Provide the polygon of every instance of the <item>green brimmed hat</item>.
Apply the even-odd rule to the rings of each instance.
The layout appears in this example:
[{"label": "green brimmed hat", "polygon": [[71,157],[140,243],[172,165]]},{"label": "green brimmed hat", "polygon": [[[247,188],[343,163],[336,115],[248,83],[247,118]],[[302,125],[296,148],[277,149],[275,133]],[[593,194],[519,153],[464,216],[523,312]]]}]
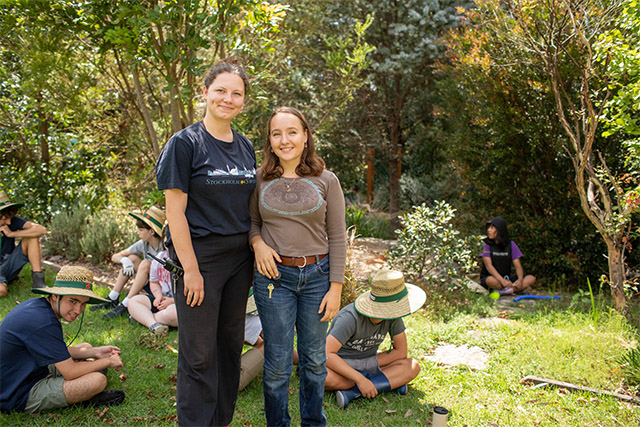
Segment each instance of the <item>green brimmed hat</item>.
[{"label": "green brimmed hat", "polygon": [[65,295],[82,296],[89,297],[89,304],[108,302],[108,300],[99,296],[93,292],[93,273],[85,267],[75,266],[63,266],[57,275],[54,283],[52,287],[38,288],[33,288],[32,292],[38,294],[52,294],[64,296]]},{"label": "green brimmed hat", "polygon": [[152,205],[143,215],[136,213],[130,212],[129,215],[136,219],[143,221],[146,224],[159,236],[162,236],[162,232],[166,219],[166,214],[161,210]]},{"label": "green brimmed hat", "polygon": [[368,317],[380,319],[394,319],[408,315],[419,309],[426,302],[426,295],[424,291],[417,286],[410,284],[404,282],[404,277],[401,272],[392,270],[381,270],[374,275],[372,283],[371,290],[364,293],[357,297],[355,303],[355,307],[358,313]]},{"label": "green brimmed hat", "polygon": [[251,314],[258,310],[257,309],[257,308],[253,294],[253,286],[250,290],[248,299],[247,301],[245,313],[247,314]]},{"label": "green brimmed hat", "polygon": [[15,202],[11,202],[8,197],[4,191],[0,191],[0,211],[1,211],[12,206],[17,206],[18,208],[24,206],[24,204]]}]

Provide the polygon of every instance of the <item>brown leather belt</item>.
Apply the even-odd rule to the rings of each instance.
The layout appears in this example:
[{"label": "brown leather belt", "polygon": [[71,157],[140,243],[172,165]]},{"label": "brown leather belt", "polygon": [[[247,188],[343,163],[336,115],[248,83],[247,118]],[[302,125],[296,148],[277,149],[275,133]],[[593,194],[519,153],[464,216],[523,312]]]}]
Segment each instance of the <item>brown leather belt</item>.
[{"label": "brown leather belt", "polygon": [[315,263],[325,258],[329,254],[321,254],[323,255],[318,255],[302,257],[293,257],[279,256],[283,260],[279,264],[286,266],[294,266],[301,267]]}]

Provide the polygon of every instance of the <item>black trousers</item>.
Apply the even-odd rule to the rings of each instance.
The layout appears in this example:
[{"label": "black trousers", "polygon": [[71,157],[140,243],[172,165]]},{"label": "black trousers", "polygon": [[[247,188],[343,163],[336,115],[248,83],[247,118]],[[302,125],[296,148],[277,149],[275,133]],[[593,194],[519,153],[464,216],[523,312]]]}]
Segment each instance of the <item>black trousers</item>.
[{"label": "black trousers", "polygon": [[[179,328],[179,342],[177,388],[177,412],[179,426],[224,426],[231,423],[237,398],[240,372],[240,362],[244,338],[245,309],[253,273],[253,255],[249,247],[247,233],[228,236],[214,235],[192,239],[193,246],[204,282],[204,300],[200,306],[193,307],[187,306],[182,278],[177,282],[175,297]],[[177,260],[174,249],[170,247],[169,252],[172,259]]]}]

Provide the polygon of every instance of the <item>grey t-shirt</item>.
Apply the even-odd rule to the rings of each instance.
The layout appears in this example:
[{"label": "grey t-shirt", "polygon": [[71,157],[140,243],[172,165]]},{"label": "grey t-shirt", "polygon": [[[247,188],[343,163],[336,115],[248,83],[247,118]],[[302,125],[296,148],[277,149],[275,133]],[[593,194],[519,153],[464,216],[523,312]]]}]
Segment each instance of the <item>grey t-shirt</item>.
[{"label": "grey t-shirt", "polygon": [[150,243],[139,240],[132,245],[128,249],[130,253],[136,255],[142,259],[147,259],[153,262],[153,259],[146,254],[150,254],[157,257],[160,252],[164,250],[162,242],[160,242],[157,248],[153,248],[153,247]]},{"label": "grey t-shirt", "polygon": [[388,334],[393,337],[405,331],[405,324],[401,318],[385,320],[378,324],[373,324],[368,317],[358,314],[353,303],[341,309],[331,323],[328,333],[338,340],[343,345],[337,353],[342,358],[364,358],[375,356],[380,345]]}]

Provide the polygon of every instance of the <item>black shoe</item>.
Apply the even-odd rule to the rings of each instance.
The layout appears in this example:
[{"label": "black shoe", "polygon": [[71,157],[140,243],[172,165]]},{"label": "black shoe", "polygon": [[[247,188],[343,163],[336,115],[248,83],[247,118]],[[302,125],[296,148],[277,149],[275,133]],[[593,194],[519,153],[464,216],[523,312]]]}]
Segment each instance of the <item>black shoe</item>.
[{"label": "black shoe", "polygon": [[109,312],[104,315],[103,314],[103,319],[110,319],[121,316],[127,314],[128,314],[128,309],[121,303],[114,307],[110,312]]},{"label": "black shoe", "polygon": [[44,272],[40,271],[36,272],[32,272],[32,278],[33,288],[46,288],[47,286],[44,279],[45,277]]},{"label": "black shoe", "polygon": [[105,303],[95,304],[91,306],[90,305],[90,310],[95,311],[99,309],[112,309],[116,307],[119,303],[119,300],[112,300],[108,297],[106,298],[110,301]]},{"label": "black shoe", "polygon": [[121,390],[105,390],[86,401],[81,402],[82,406],[115,406],[120,404],[124,401],[125,397],[125,392]]}]

